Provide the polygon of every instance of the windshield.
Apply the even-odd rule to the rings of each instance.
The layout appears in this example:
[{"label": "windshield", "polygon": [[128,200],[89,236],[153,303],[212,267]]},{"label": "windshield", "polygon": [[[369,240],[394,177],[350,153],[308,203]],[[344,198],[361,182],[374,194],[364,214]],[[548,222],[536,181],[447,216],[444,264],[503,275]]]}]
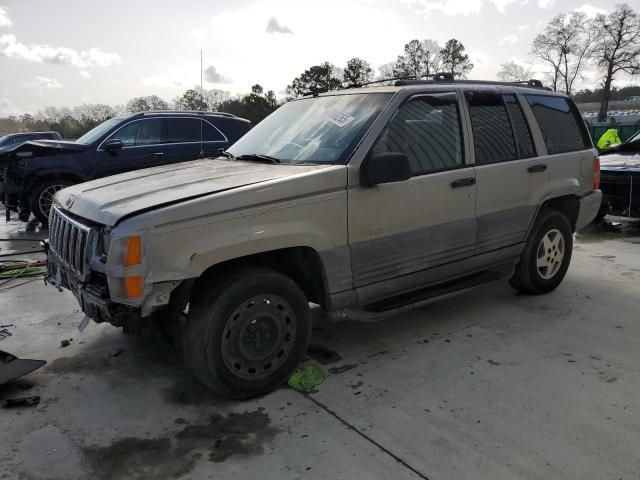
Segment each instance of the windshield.
[{"label": "windshield", "polygon": [[[640,141],[640,132],[638,132],[626,141],[625,143],[629,143],[637,141]],[[0,140],[1,142],[1,138]]]},{"label": "windshield", "polygon": [[0,146],[4,146],[10,142],[8,141],[10,137],[5,135],[6,136],[0,136]]},{"label": "windshield", "polygon": [[352,150],[371,124],[389,101],[393,94],[370,93],[368,94],[351,94],[308,98],[290,102],[285,104],[251,130],[233,145],[228,152],[237,157],[244,155],[263,155],[275,158],[283,162],[338,163],[345,163]]},{"label": "windshield", "polygon": [[114,127],[123,120],[120,118],[114,118],[107,120],[95,127],[91,130],[83,135],[83,136],[76,140],[76,143],[89,144],[93,143],[107,133]]}]

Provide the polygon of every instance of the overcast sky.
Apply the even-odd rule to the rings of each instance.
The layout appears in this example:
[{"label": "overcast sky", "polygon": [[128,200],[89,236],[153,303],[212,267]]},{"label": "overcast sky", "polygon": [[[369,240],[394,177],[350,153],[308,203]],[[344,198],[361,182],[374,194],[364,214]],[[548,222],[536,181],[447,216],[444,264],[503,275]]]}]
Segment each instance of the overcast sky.
[{"label": "overcast sky", "polygon": [[[200,50],[204,50],[204,65],[207,70],[205,87],[227,90],[234,94],[248,91],[252,84],[258,83],[281,94],[289,82],[308,66],[327,60],[341,67],[353,56],[362,57],[375,67],[394,60],[409,40],[431,38],[443,44],[449,37],[463,41],[475,65],[470,78],[495,79],[500,64],[511,59],[527,63],[532,39],[554,15],[578,9],[591,15],[611,7],[611,2],[600,0],[510,0],[282,0],[254,1],[190,0],[186,1],[130,0],[91,1],[83,0],[0,0],[0,114],[28,112],[34,113],[48,105],[71,107],[83,103],[120,104],[135,96],[157,94],[168,101],[199,82]],[[593,76],[580,84],[590,86],[596,83]]]}]

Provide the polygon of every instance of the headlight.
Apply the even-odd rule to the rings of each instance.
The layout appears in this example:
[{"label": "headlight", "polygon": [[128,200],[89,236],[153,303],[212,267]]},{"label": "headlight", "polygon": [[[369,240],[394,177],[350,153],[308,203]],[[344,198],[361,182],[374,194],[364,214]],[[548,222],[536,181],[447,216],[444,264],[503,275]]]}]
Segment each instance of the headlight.
[{"label": "headlight", "polygon": [[109,246],[107,261],[109,266],[108,281],[109,289],[112,296],[128,299],[134,299],[142,297],[144,293],[144,279],[142,273],[142,241],[140,236],[131,236],[112,239]]}]

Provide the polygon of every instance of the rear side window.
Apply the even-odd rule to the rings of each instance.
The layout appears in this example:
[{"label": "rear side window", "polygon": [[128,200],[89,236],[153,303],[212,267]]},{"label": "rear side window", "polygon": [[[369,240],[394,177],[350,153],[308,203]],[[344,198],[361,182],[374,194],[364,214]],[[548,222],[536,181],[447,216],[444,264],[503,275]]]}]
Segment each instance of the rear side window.
[{"label": "rear side window", "polygon": [[166,121],[166,127],[167,131],[166,138],[166,143],[201,142],[201,120],[196,118],[168,118]]},{"label": "rear side window", "polygon": [[206,121],[203,121],[203,137],[204,141],[225,141],[224,137],[219,130]]},{"label": "rear side window", "polygon": [[562,97],[538,95],[526,95],[527,100],[535,116],[541,130],[548,154],[555,154],[583,150],[589,148],[585,136],[585,128],[577,113],[567,99]]},{"label": "rear side window", "polygon": [[518,158],[527,158],[535,156],[535,151],[531,134],[529,127],[521,107],[515,95],[505,95],[504,98],[507,109],[511,122],[515,138]]},{"label": "rear side window", "polygon": [[506,106],[502,95],[490,93],[473,93],[467,95],[468,102],[472,124],[475,150],[475,164],[484,164],[507,161],[518,158],[516,148],[515,141]]},{"label": "rear side window", "polygon": [[449,169],[461,166],[464,162],[459,110],[456,94],[452,93],[433,94],[416,96],[401,106],[395,116],[389,123],[376,142],[371,153],[401,152],[407,155],[410,163],[413,175],[419,175],[436,171]]}]

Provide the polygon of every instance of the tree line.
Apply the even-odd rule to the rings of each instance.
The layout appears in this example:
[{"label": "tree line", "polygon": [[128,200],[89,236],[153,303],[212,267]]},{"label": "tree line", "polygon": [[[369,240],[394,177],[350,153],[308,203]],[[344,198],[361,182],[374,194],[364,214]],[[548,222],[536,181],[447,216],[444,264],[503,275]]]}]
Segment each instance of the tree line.
[{"label": "tree line", "polygon": [[123,105],[110,106],[103,104],[84,104],[74,108],[58,107],[47,107],[33,115],[28,113],[18,116],[0,117],[0,133],[28,131],[57,131],[66,139],[75,139],[106,120],[119,115],[155,110],[166,110],[223,111],[245,118],[257,123],[276,109],[279,105],[274,91],[270,90],[266,92],[261,85],[255,84],[249,93],[232,97],[228,92],[214,89],[209,90],[196,87],[187,90],[180,96],[175,98],[172,102],[168,102],[156,95],[143,96],[133,98]]},{"label": "tree line", "polygon": [[[598,14],[591,20],[582,11],[558,15],[548,22],[543,31],[534,38],[531,48],[531,56],[546,66],[544,73],[546,81],[554,91],[562,91],[573,96],[576,81],[584,78],[585,69],[594,67],[599,76],[600,88],[596,90],[600,107],[598,117],[599,122],[606,120],[609,102],[612,98],[613,83],[621,75],[635,75],[640,73],[640,17],[628,4],[620,4],[607,14]],[[499,77],[508,80],[522,80],[532,72],[526,67],[510,62],[502,65]],[[587,98],[587,90],[580,93],[582,99]]]}]

